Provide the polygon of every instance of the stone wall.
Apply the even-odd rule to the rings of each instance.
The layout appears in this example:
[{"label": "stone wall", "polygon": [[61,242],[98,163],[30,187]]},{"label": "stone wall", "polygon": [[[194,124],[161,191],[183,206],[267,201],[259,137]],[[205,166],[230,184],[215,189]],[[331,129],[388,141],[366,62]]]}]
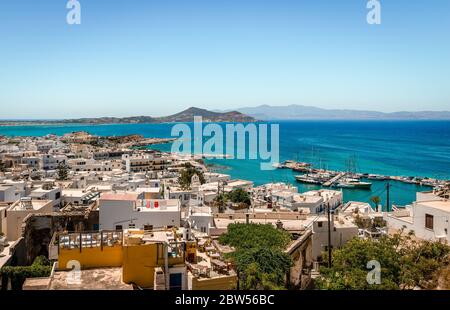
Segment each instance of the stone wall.
[{"label": "stone wall", "polygon": [[27,264],[31,264],[37,256],[42,255],[48,257],[49,251],[49,245],[55,232],[69,232],[90,231],[94,230],[94,225],[98,225],[98,212],[69,212],[41,214],[35,215],[31,214],[24,219],[22,226],[23,236],[25,248],[25,256],[23,259]]}]

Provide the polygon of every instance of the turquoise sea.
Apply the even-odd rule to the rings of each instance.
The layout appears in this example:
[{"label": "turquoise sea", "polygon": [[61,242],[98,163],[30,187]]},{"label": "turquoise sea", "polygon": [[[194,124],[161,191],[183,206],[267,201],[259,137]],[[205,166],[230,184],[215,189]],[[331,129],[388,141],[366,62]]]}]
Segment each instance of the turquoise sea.
[{"label": "turquoise sea", "polygon": [[[281,121],[276,123],[280,125],[280,161],[291,159],[313,163],[315,167],[319,167],[337,170],[347,170],[350,157],[358,172],[406,176],[425,176],[443,179],[450,179],[450,121]],[[141,134],[147,137],[169,137],[173,124],[111,124],[109,125],[60,125],[10,126],[0,127],[0,135],[13,136],[42,136],[50,133],[60,135],[74,131],[84,130],[97,135],[116,135]],[[269,171],[260,171],[259,160],[216,159],[207,161],[219,166],[218,170],[232,175],[233,178],[240,178],[254,181],[256,185],[274,181],[290,182],[298,186],[300,192],[318,188],[317,186],[301,184],[296,182],[292,171],[284,169]],[[401,205],[414,201],[416,192],[430,189],[429,188],[392,181],[391,202]],[[372,190],[344,190],[344,200],[368,201],[371,196],[378,195],[385,199],[385,181],[373,181]],[[170,145],[152,146],[162,150],[170,150]]]}]

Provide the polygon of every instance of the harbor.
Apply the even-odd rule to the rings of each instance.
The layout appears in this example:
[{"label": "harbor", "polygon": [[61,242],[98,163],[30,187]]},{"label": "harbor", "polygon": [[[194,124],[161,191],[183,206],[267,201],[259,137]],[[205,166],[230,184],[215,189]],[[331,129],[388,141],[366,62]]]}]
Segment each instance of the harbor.
[{"label": "harbor", "polygon": [[351,189],[364,189],[369,190],[371,189],[372,181],[394,181],[421,186],[425,186],[435,188],[446,185],[444,184],[448,181],[425,177],[403,176],[389,176],[376,174],[360,173],[350,170],[346,172],[314,168],[311,163],[303,162],[298,162],[294,160],[286,160],[285,162],[274,165],[278,169],[290,169],[301,174],[295,176],[296,181],[302,183],[318,185],[325,187],[333,187]]}]

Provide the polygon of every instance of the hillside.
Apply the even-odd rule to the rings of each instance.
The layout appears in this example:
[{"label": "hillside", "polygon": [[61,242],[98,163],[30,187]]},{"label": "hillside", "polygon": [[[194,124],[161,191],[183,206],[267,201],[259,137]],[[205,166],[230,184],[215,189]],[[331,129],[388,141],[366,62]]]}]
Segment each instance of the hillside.
[{"label": "hillside", "polygon": [[152,123],[192,122],[194,120],[194,116],[201,116],[203,122],[254,122],[255,118],[243,114],[243,113],[235,111],[223,112],[214,112],[194,107],[192,107],[180,112],[169,116],[161,117],[142,116],[122,117],[110,117],[88,118],[65,119],[61,120],[1,120],[0,125],[5,126],[18,125],[27,124],[25,125],[35,124],[39,125],[50,124],[129,124]]},{"label": "hillside", "polygon": [[236,109],[240,112],[261,120],[321,120],[319,119],[328,120],[450,120],[450,111],[427,111],[409,112],[405,111],[388,113],[375,111],[363,110],[337,109],[325,109],[309,106],[298,105],[280,106],[261,105],[261,106]]},{"label": "hillside", "polygon": [[219,113],[221,112],[214,112],[198,108],[192,107],[176,114],[164,117],[158,118],[155,120],[162,123],[171,122],[192,122],[195,115],[196,116],[201,116],[204,122],[253,122],[256,120],[252,117],[250,117],[240,112],[234,111]]}]

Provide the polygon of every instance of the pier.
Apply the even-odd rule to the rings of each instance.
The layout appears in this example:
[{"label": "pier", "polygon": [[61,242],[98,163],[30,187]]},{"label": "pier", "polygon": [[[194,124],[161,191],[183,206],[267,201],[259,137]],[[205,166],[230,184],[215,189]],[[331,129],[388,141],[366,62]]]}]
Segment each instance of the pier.
[{"label": "pier", "polygon": [[336,183],[343,177],[347,174],[343,172],[340,173],[329,180],[323,183],[322,185],[326,187],[329,187]]}]

